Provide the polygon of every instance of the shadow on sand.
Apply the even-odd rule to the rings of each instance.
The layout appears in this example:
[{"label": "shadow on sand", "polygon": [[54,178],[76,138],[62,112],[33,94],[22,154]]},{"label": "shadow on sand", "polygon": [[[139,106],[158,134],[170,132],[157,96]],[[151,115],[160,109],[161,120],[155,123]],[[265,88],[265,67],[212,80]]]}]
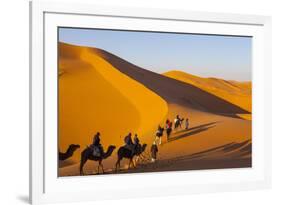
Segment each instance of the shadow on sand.
[{"label": "shadow on sand", "polygon": [[252,166],[252,160],[251,156],[252,150],[252,145],[251,140],[247,140],[240,143],[234,142],[225,144],[221,146],[216,147],[189,155],[181,156],[169,159],[160,160],[154,163],[146,163],[138,165],[138,167],[134,169],[124,170],[120,173],[137,173],[152,172],[175,171],[198,170],[210,169],[243,168],[247,168]]},{"label": "shadow on sand", "polygon": [[[168,143],[169,142],[177,140],[191,136],[208,130],[209,129],[215,127],[218,122],[210,122],[212,123],[208,123],[193,127],[187,130],[183,130],[173,133],[175,134],[178,136],[171,137],[168,139]],[[183,134],[177,135],[178,134],[181,133]]]},{"label": "shadow on sand", "polygon": [[58,164],[59,162],[58,166],[59,164],[59,168],[61,168],[69,166],[76,164],[76,162],[70,159],[68,159],[64,161],[60,160],[59,160]]},{"label": "shadow on sand", "polygon": [[220,146],[216,147],[206,150],[192,154],[189,157],[189,159],[193,159],[202,157],[206,156],[210,156],[210,154],[215,154],[221,152],[223,157],[224,155],[229,153],[232,152],[234,153],[233,157],[238,158],[240,158],[248,155],[252,153],[252,145],[251,140],[247,140],[240,143],[233,142]]},{"label": "shadow on sand", "polygon": [[177,104],[184,107],[192,107],[199,110],[206,111],[220,115],[226,115],[229,117],[240,118],[236,115],[237,113],[244,114],[250,114],[250,112],[236,105],[229,102],[210,93],[191,84],[174,79],[139,67],[119,57],[104,50],[99,49],[102,55],[101,56],[118,70],[122,73],[137,81],[146,87],[154,92],[165,100],[169,104]]}]

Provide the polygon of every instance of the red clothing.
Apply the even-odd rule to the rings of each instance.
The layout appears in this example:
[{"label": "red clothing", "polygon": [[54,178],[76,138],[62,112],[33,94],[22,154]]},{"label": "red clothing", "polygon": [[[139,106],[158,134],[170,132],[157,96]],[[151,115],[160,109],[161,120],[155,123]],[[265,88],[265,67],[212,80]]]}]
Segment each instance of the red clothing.
[{"label": "red clothing", "polygon": [[172,128],[172,122],[169,122],[169,128]]}]

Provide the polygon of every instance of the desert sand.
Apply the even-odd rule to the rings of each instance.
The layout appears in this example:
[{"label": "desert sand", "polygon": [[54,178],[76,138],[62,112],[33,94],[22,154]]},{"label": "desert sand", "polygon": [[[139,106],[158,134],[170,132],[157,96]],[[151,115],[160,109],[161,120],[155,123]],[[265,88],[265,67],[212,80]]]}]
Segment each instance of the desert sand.
[{"label": "desert sand", "polygon": [[[107,62],[91,49],[87,48],[72,46],[65,44],[59,44],[60,53],[59,66],[59,144],[61,151],[65,151],[70,144],[79,144],[82,149],[91,143],[94,135],[98,130],[102,135],[102,142],[105,148],[111,144],[120,146],[123,142],[123,137],[130,132],[135,132],[141,135],[146,135],[151,133],[157,125],[165,119],[168,111],[167,103],[160,97],[146,88],[141,84],[131,79],[114,68]],[[71,160],[78,162],[80,159],[79,154],[75,153]]]},{"label": "desert sand", "polygon": [[[164,75],[195,86],[201,89],[221,98],[250,112],[251,112],[252,108],[251,97],[252,97],[251,90],[251,82],[245,82],[229,81],[221,79],[215,78],[204,78],[186,73],[185,72],[173,70],[162,74]],[[251,119],[251,114],[236,114],[239,116],[249,120]]]},{"label": "desert sand", "polygon": [[[161,75],[139,67],[101,49],[82,47],[60,43],[59,48],[59,146],[61,151],[65,151],[69,144],[80,144],[81,148],[76,152],[72,158],[60,164],[59,175],[64,176],[79,175],[79,160],[81,151],[92,142],[92,137],[97,131],[101,132],[101,142],[105,148],[111,144],[121,147],[124,143],[123,138],[129,132],[138,133],[141,143],[147,143],[148,147],[145,153],[146,159],[140,162],[136,169],[125,170],[128,161],[122,161],[123,173],[133,172],[164,171],[223,168],[251,167],[251,84],[247,82],[225,81],[218,79],[206,79],[176,71],[172,71]],[[173,120],[177,114],[184,118],[188,117],[190,122],[190,130],[179,129],[173,132],[170,138],[163,137],[163,144],[159,146],[159,158],[156,164],[148,163],[150,147],[154,139],[158,124],[163,125],[166,118]],[[103,162],[106,173],[112,173],[116,160],[117,148],[111,156]],[[97,162],[88,161],[84,168],[86,174],[96,173]]]}]

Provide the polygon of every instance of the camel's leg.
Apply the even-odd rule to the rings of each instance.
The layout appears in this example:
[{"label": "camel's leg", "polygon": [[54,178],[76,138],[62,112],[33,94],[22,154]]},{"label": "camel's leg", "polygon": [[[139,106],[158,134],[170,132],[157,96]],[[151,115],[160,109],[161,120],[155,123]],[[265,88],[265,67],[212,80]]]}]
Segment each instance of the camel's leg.
[{"label": "camel's leg", "polygon": [[141,153],[139,156],[141,160],[145,161],[147,158],[146,154],[145,153]]},{"label": "camel's leg", "polygon": [[120,161],[121,159],[119,157],[115,165],[115,170],[117,174],[118,168],[118,166],[120,170]]},{"label": "camel's leg", "polygon": [[141,153],[139,156],[139,158],[143,161],[147,160],[146,159],[145,153]]},{"label": "camel's leg", "polygon": [[130,162],[129,160],[128,169],[130,169],[130,164],[131,160]]},{"label": "camel's leg", "polygon": [[130,166],[132,163],[134,169],[135,167],[133,161],[133,159],[130,159],[129,164],[128,170],[129,168],[130,170]]},{"label": "camel's leg", "polygon": [[129,162],[128,169],[130,169],[130,164],[131,166],[132,159],[130,159]]},{"label": "camel's leg", "polygon": [[103,166],[102,161],[99,161],[99,165],[101,166],[102,172],[104,175],[104,170]]},{"label": "camel's leg", "polygon": [[137,164],[140,158],[140,156],[136,156],[135,163]]},{"label": "camel's leg", "polygon": [[136,167],[136,163],[138,163],[136,161],[137,159],[134,160],[133,158],[132,161],[133,167]]},{"label": "camel's leg", "polygon": [[143,158],[142,154],[139,154],[138,156],[138,160],[143,160]]},{"label": "camel's leg", "polygon": [[156,144],[158,141],[158,136],[156,136],[154,141],[155,141]]},{"label": "camel's leg", "polygon": [[118,168],[120,172],[121,164],[121,160],[119,160],[118,164]]},{"label": "camel's leg", "polygon": [[148,157],[142,153],[138,156],[140,156],[141,160],[145,161],[145,159],[146,161]]},{"label": "camel's leg", "polygon": [[80,175],[84,175],[83,168],[84,164],[87,162],[87,158],[85,156],[81,156],[80,165]]},{"label": "camel's leg", "polygon": [[98,172],[97,172],[99,175],[99,170],[100,164],[98,164]]},{"label": "camel's leg", "polygon": [[156,136],[155,141],[156,144],[159,143],[159,138],[160,137]]}]

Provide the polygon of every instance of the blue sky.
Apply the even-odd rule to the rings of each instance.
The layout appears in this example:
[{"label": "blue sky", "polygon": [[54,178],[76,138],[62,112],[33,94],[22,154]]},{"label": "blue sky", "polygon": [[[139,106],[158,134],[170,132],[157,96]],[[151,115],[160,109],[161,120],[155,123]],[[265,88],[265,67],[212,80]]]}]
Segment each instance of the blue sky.
[{"label": "blue sky", "polygon": [[59,41],[76,45],[94,47],[103,49],[139,66],[153,71],[158,73],[162,73],[171,70],[180,70],[185,72],[203,77],[215,77],[230,80],[247,81],[251,80],[251,66],[252,38],[248,37],[207,35],[183,34],[169,33],[122,31],[87,29],[59,28]]}]

